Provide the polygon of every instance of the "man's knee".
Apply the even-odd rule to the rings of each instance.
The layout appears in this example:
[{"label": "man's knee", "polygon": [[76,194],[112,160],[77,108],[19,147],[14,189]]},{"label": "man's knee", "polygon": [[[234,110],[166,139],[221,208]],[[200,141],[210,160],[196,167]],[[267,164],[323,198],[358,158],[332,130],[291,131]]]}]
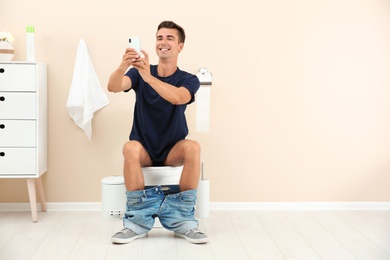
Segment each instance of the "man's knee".
[{"label": "man's knee", "polygon": [[183,145],[185,155],[194,156],[200,156],[201,149],[200,145],[197,141],[191,140],[185,140],[184,144]]},{"label": "man's knee", "polygon": [[135,141],[129,141],[125,143],[123,147],[123,154],[125,158],[134,158],[140,157],[140,154],[143,147],[142,146],[139,142]]}]

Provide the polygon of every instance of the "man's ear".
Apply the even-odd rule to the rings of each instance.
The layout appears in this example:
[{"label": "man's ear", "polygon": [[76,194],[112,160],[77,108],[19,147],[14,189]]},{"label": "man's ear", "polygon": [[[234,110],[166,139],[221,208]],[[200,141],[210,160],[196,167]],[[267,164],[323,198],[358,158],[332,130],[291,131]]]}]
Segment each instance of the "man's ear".
[{"label": "man's ear", "polygon": [[183,49],[184,47],[184,43],[182,42],[183,43],[179,43],[179,54]]}]

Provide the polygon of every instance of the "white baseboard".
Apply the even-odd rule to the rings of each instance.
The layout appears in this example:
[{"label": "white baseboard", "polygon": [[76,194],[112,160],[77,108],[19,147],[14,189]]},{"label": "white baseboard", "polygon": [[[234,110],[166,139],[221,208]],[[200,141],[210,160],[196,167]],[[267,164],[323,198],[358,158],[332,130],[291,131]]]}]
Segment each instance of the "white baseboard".
[{"label": "white baseboard", "polygon": [[[209,207],[210,211],[219,211],[228,210],[255,211],[267,210],[278,211],[305,210],[390,210],[390,202],[210,202]],[[57,203],[53,202],[48,202],[46,205],[48,211],[101,211],[101,202],[61,202]],[[0,203],[0,211],[30,211],[30,203]],[[38,210],[40,210],[40,206],[38,202]]]},{"label": "white baseboard", "polygon": [[[47,211],[100,211],[101,209],[101,203],[99,202],[61,202],[57,203],[47,202],[46,205]],[[30,203],[0,203],[0,212],[3,211],[30,211]],[[40,210],[40,203],[37,203],[38,211]]]},{"label": "white baseboard", "polygon": [[261,211],[259,210],[281,211],[304,210],[390,210],[390,202],[211,202],[210,205],[210,210],[236,210],[247,211],[254,210]]}]

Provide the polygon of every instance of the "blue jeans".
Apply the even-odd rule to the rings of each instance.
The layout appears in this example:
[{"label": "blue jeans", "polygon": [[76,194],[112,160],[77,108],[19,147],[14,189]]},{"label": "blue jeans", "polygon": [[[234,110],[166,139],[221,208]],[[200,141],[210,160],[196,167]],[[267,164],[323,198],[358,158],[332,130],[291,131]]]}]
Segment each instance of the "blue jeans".
[{"label": "blue jeans", "polygon": [[198,222],[194,216],[197,190],[189,190],[165,196],[160,186],[159,186],[148,189],[136,191],[127,191],[127,207],[126,212],[123,218],[123,223],[124,227],[132,230],[138,234],[142,234],[151,230],[155,221],[154,217],[159,217],[160,221],[164,228],[180,233],[184,233],[194,228],[198,228]]}]

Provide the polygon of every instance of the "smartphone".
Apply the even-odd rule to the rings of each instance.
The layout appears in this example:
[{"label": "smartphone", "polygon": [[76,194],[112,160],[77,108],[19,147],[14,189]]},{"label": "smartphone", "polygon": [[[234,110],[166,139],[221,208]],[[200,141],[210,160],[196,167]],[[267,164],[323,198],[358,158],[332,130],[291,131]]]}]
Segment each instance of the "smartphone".
[{"label": "smartphone", "polygon": [[129,39],[128,46],[129,48],[133,48],[134,49],[140,54],[141,54],[140,42],[140,38],[138,37],[130,37]]}]

